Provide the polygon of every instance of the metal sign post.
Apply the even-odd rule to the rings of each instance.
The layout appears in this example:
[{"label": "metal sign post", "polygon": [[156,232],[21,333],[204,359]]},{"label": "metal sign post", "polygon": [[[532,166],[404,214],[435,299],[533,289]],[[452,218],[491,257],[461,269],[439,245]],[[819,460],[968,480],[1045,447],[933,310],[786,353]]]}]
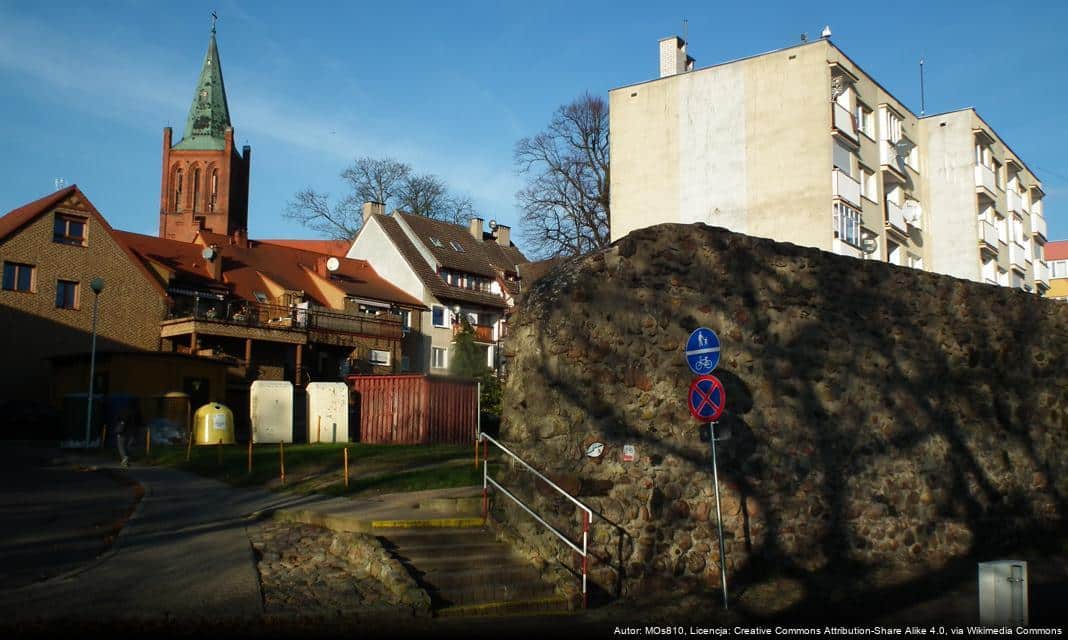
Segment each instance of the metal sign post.
[{"label": "metal sign post", "polygon": [[725,549],[718,480],[717,456],[715,431],[714,427],[717,422],[708,422],[709,433],[709,437],[711,444],[712,466],[714,482],[719,549],[719,564],[720,570],[724,609],[728,610],[728,596],[726,572],[725,557]]}]

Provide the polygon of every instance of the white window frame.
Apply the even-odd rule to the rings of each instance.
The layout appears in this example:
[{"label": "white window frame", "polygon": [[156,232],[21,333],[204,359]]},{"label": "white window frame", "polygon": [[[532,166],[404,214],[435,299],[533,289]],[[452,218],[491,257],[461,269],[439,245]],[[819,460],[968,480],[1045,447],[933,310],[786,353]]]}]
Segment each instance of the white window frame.
[{"label": "white window frame", "polygon": [[861,215],[860,211],[840,201],[835,201],[833,205],[833,217],[832,222],[834,231],[838,239],[852,246],[860,248],[862,242],[860,229],[861,223]]},{"label": "white window frame", "polygon": [[390,366],[391,360],[391,352],[386,350],[371,349],[369,352],[369,360],[371,364],[382,366]]},{"label": "white window frame", "polygon": [[865,134],[868,138],[874,140],[875,135],[874,124],[874,113],[872,109],[863,103],[858,102],[856,110],[857,127],[858,131]]},{"label": "white window frame", "polygon": [[[448,311],[444,306],[438,305],[432,305],[431,312],[431,322],[433,327],[440,328],[449,328],[450,326],[448,315]],[[442,324],[439,324],[433,320],[437,310],[441,310],[441,320]]]},{"label": "white window frame", "polygon": [[878,203],[878,188],[874,172],[862,166],[861,165],[859,173],[860,173],[861,196],[874,203]]},{"label": "white window frame", "polygon": [[[447,348],[441,347],[437,347],[431,346],[431,359],[430,366],[434,369],[446,369],[448,365],[448,352]],[[436,357],[439,353],[441,365],[439,367],[437,363],[438,358]]]}]

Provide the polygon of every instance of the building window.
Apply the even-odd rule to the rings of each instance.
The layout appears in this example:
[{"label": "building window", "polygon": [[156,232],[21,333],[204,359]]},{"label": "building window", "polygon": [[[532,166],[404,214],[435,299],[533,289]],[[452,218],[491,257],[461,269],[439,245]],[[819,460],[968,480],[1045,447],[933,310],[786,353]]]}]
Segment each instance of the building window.
[{"label": "building window", "polygon": [[431,352],[431,368],[442,369],[447,368],[447,350],[444,348],[432,347]]},{"label": "building window", "polygon": [[441,306],[434,305],[432,308],[432,323],[434,327],[449,327],[445,317],[445,309]]},{"label": "building window", "polygon": [[181,201],[183,186],[183,173],[180,168],[176,168],[174,180],[173,203],[173,211],[178,212],[181,207]]},{"label": "building window", "polygon": [[882,138],[896,144],[902,137],[902,120],[887,108],[882,108]]},{"label": "building window", "polygon": [[868,107],[861,103],[857,103],[856,116],[858,129],[873,140],[875,135],[874,128],[874,124],[873,111]]},{"label": "building window", "polygon": [[450,244],[453,249],[458,252],[462,253],[464,252],[464,248],[458,242],[454,241],[450,241]]},{"label": "building window", "polygon": [[835,202],[833,206],[833,222],[835,237],[855,247],[860,247],[860,212],[857,210],[841,202]]},{"label": "building window", "polygon": [[391,352],[383,350],[371,350],[369,359],[372,365],[389,366],[391,358]]},{"label": "building window", "polygon": [[887,260],[889,264],[900,265],[901,263],[901,249],[899,245],[891,241],[887,241]]},{"label": "building window", "polygon": [[1050,269],[1050,278],[1057,278],[1068,277],[1068,260],[1057,260],[1049,263]]},{"label": "building window", "polygon": [[860,173],[861,196],[873,202],[878,202],[878,194],[875,173],[861,166]]},{"label": "building window", "polygon": [[429,239],[432,245],[436,247],[443,248],[443,245],[444,246],[440,240],[435,237],[431,236],[430,235]]},{"label": "building window", "polygon": [[35,267],[31,265],[9,262],[4,262],[3,267],[2,289],[10,291],[29,292],[33,292],[35,287]]},{"label": "building window", "polygon": [[199,168],[194,168],[193,174],[192,212],[196,213],[199,202],[201,172]]},{"label": "building window", "polygon": [[57,280],[57,285],[55,307],[61,309],[78,309],[78,281]]},{"label": "building window", "polygon": [[1002,167],[1001,163],[996,160],[992,160],[992,169],[994,174],[996,186],[1000,189],[1004,190],[1004,183],[1002,171]]},{"label": "building window", "polygon": [[79,246],[86,246],[86,241],[87,221],[85,218],[60,214],[56,214],[54,222],[54,231],[53,240],[57,243]]},{"label": "building window", "polygon": [[218,172],[214,168],[211,173],[210,195],[208,203],[208,212],[212,213],[216,211],[218,192]]}]

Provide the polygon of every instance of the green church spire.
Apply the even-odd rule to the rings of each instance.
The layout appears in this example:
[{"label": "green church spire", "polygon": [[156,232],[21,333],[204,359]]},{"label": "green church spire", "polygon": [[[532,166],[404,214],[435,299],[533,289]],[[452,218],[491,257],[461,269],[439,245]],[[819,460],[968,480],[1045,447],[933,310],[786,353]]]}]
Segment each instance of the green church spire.
[{"label": "green church spire", "polygon": [[215,34],[214,19],[213,21],[211,37],[188,116],[183,137],[179,143],[174,146],[175,149],[202,150],[221,150],[225,148],[225,132],[231,125]]}]

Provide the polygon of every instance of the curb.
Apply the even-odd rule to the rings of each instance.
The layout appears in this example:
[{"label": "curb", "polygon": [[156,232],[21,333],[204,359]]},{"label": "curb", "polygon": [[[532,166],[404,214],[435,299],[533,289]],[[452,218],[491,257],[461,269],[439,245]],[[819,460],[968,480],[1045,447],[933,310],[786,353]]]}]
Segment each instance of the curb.
[{"label": "curb", "polygon": [[375,520],[370,522],[372,529],[397,528],[403,529],[418,528],[483,528],[484,520],[480,517],[460,517],[458,518],[424,519],[390,520]]}]

